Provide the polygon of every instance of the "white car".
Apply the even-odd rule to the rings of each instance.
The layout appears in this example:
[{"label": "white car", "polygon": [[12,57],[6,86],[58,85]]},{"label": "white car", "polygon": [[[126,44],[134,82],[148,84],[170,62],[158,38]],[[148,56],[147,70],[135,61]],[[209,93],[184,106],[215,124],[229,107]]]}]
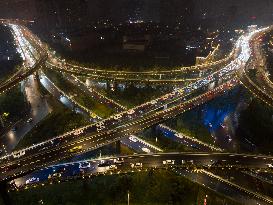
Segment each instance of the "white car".
[{"label": "white car", "polygon": [[134,168],[142,168],[142,163],[139,162],[134,164],[132,163],[131,162],[131,167]]},{"label": "white car", "polygon": [[153,105],[157,103],[157,101],[156,100],[152,100],[151,103]]},{"label": "white car", "polygon": [[27,123],[31,123],[33,120],[34,119],[30,118],[27,120]]},{"label": "white car", "polygon": [[141,168],[142,167],[142,163],[136,163],[135,166],[135,168]]},{"label": "white car", "polygon": [[110,165],[109,169],[112,170],[118,169],[117,168],[117,166],[115,165]]},{"label": "white car", "polygon": [[114,117],[115,121],[116,120],[121,118],[123,116],[120,114],[116,115]]},{"label": "white car", "polygon": [[142,150],[143,151],[147,153],[150,153],[151,152],[150,149],[149,149],[145,147],[143,147]]},{"label": "white car", "polygon": [[110,165],[107,163],[101,163],[103,164],[99,164],[97,168],[97,171],[100,172],[105,172],[109,170],[110,169]]},{"label": "white car", "polygon": [[138,141],[136,137],[132,136],[130,136],[129,139],[130,140],[134,142],[137,142]]},{"label": "white car", "polygon": [[130,115],[135,113],[136,112],[132,109],[130,110],[129,111],[128,109],[127,114],[131,114]]},{"label": "white car", "polygon": [[91,166],[89,162],[82,162],[80,163],[79,164],[79,168],[81,169],[90,168]]},{"label": "white car", "polygon": [[12,152],[12,156],[15,158],[18,158],[24,155],[25,155],[25,150],[20,150],[22,151],[18,151]]},{"label": "white car", "polygon": [[27,180],[26,179],[26,184],[35,183],[35,182],[39,182],[39,178],[38,178],[33,177],[31,178]]},{"label": "white car", "polygon": [[114,163],[116,164],[120,164],[124,163],[124,159],[122,158],[116,158],[118,159],[114,159]]},{"label": "white car", "polygon": [[173,165],[175,161],[176,160],[166,160],[162,162],[164,163],[162,164],[167,165]]}]

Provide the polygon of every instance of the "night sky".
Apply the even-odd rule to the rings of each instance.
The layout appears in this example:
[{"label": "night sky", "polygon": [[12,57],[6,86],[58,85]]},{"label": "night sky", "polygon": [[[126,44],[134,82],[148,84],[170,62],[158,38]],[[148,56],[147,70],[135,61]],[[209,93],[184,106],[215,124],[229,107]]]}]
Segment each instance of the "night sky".
[{"label": "night sky", "polygon": [[[95,22],[103,17],[114,22],[130,20],[139,20],[158,22],[162,22],[162,5],[167,4],[174,9],[183,10],[186,6],[184,5],[191,5],[190,15],[191,14],[193,18],[204,18],[213,19],[220,18],[219,21],[231,21],[238,25],[248,23],[250,18],[255,18],[257,24],[269,24],[273,19],[273,0],[6,0],[0,2],[0,16],[4,18],[20,18],[36,20],[40,18],[41,11],[50,15],[51,15],[52,10],[60,10],[59,8],[70,10],[76,15],[82,15],[78,17],[85,19],[89,22]],[[173,13],[173,9],[169,9],[169,13]],[[80,10],[84,7],[84,11]]]}]

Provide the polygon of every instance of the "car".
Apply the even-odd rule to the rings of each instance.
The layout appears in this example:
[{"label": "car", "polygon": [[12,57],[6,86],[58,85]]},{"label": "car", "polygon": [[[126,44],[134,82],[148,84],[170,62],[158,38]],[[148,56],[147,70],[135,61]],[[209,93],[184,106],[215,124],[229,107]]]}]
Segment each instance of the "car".
[{"label": "car", "polygon": [[135,164],[135,168],[141,168],[142,167],[142,163],[139,162]]},{"label": "car", "polygon": [[173,165],[175,161],[176,160],[164,160],[163,163],[163,165]]},{"label": "car", "polygon": [[109,170],[113,170],[117,169],[117,166],[115,165],[110,165],[109,168]]},{"label": "car", "polygon": [[104,163],[99,164],[97,168],[97,171],[100,172],[105,172],[109,170],[110,168],[110,164],[108,162],[104,162]]},{"label": "car", "polygon": [[31,123],[33,120],[33,118],[29,118],[27,121],[27,123]]},{"label": "car", "polygon": [[82,146],[76,146],[72,148],[68,151],[72,153],[75,152],[80,151],[82,148]]},{"label": "car", "polygon": [[114,119],[116,120],[121,118],[123,116],[120,114],[116,115],[114,115]]},{"label": "car", "polygon": [[116,158],[118,159],[114,159],[114,163],[116,164],[120,164],[124,163],[124,159],[122,158]]},{"label": "car", "polygon": [[52,145],[60,145],[58,144],[62,141],[58,138],[54,139],[50,141]]},{"label": "car", "polygon": [[142,150],[143,151],[147,153],[150,153],[151,152],[150,149],[149,149],[145,147],[143,147]]},{"label": "car", "polygon": [[137,142],[138,141],[136,137],[132,136],[130,136],[129,139],[134,142]]},{"label": "car", "polygon": [[83,129],[79,129],[75,131],[74,134],[76,136],[81,134],[85,132],[84,131]]},{"label": "car", "polygon": [[49,180],[51,178],[57,178],[62,176],[62,173],[55,173],[53,174],[48,176]]},{"label": "car", "polygon": [[131,114],[130,115],[135,113],[136,112],[132,109],[130,110],[129,111],[128,109],[127,114]]},{"label": "car", "polygon": [[39,178],[31,177],[33,178],[31,178],[27,180],[26,179],[26,184],[31,184],[32,183],[39,182]]},{"label": "car", "polygon": [[56,167],[53,171],[56,173],[61,173],[61,174],[65,172],[66,170],[66,168],[64,167]]},{"label": "car", "polygon": [[131,163],[131,168],[142,168],[142,163],[138,162],[138,163],[133,164],[135,163]]},{"label": "car", "polygon": [[89,162],[82,162],[80,163],[79,164],[79,168],[81,169],[90,168],[91,166]]},{"label": "car", "polygon": [[157,101],[156,100],[152,100],[150,103],[153,105],[157,103]]},{"label": "car", "polygon": [[21,151],[16,151],[12,153],[12,155],[14,158],[18,158],[24,155],[25,155],[25,150],[19,150]]}]

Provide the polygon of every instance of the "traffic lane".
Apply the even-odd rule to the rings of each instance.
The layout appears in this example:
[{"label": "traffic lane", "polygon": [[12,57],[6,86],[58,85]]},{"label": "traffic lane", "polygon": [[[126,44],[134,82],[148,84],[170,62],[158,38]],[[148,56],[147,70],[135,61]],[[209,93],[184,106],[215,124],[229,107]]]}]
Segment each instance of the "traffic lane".
[{"label": "traffic lane", "polygon": [[[85,84],[75,77],[70,75],[65,75],[66,78],[76,86],[78,86],[82,91],[87,93],[91,96],[98,100],[102,101],[106,104],[112,108],[116,109],[118,111],[122,111],[127,110],[126,108],[116,103],[112,100],[109,99],[95,90],[87,87]],[[123,138],[119,141],[123,144],[129,147],[135,151],[139,153],[143,153],[158,152],[158,149],[154,149],[154,148],[145,144],[136,137],[135,136],[131,136],[128,138]]]},{"label": "traffic lane", "polygon": [[120,142],[125,145],[129,147],[138,153],[155,153],[159,151],[155,149],[149,146],[148,146],[141,141],[137,140],[137,138],[133,136],[129,136],[131,137],[126,137],[121,139]]},{"label": "traffic lane", "polygon": [[[115,80],[123,80],[140,81],[144,81],[151,82],[154,80],[154,82],[158,81],[159,82],[166,82],[171,81],[176,82],[182,81],[185,77],[189,77],[189,74],[184,72],[186,71],[190,71],[193,75],[197,72],[188,69],[184,70],[183,69],[181,73],[181,68],[180,70],[170,71],[156,71],[156,76],[154,72],[141,72],[143,73],[135,72],[127,72],[125,75],[124,72],[119,74],[118,75],[116,71],[106,71],[100,70],[103,72],[102,73],[97,70],[95,70],[91,69],[94,74],[90,74],[94,77],[99,78],[109,78],[109,75],[110,76],[117,75],[113,78],[115,78]],[[84,68],[78,69],[79,65],[73,68],[73,65],[69,64],[65,64],[65,69],[60,67],[57,66],[59,65],[55,65],[58,69],[66,70],[66,72],[79,72],[80,70],[80,74],[84,74],[83,73],[88,75],[88,73],[83,70],[83,69],[87,70],[91,70],[87,68]],[[212,67],[214,66],[215,67],[222,66],[222,67],[227,65],[227,61],[226,63],[223,63],[207,65],[210,72],[214,72],[212,71],[216,69]],[[166,72],[169,73],[167,78],[164,78]],[[139,77],[140,74],[141,78],[135,78],[136,74]],[[146,79],[150,77],[152,77],[152,79]],[[155,76],[156,77],[159,79],[154,79]],[[68,71],[67,67],[68,68],[71,67]],[[231,60],[230,56],[228,59]],[[170,78],[174,78],[172,79],[170,80]],[[165,81],[163,80],[166,79]]]},{"label": "traffic lane", "polygon": [[[200,143],[196,140],[194,138],[192,139],[188,138],[190,137],[185,137],[179,133],[177,133],[171,130],[159,125],[158,128],[163,134],[166,137],[174,141],[182,144],[191,148],[196,149],[200,151],[207,152],[213,151],[216,149],[213,149],[210,147]],[[179,135],[180,137],[176,136]]]},{"label": "traffic lane", "polygon": [[[46,99],[42,99],[39,92],[37,87],[37,83],[35,79],[33,79],[33,76],[29,76],[28,80],[27,81],[22,83],[22,86],[25,91],[26,97],[28,101],[30,104],[31,108],[29,116],[18,123],[1,139],[1,145],[5,145],[7,153],[11,153],[11,152],[15,147],[22,137],[27,133],[41,121],[47,114],[51,112],[51,108],[48,105]],[[27,121],[29,118],[33,119],[29,122],[27,122]]]},{"label": "traffic lane", "polygon": [[[183,111],[185,111],[191,107],[192,107],[191,103],[185,103],[185,105],[183,104],[179,107],[175,107],[175,109],[171,109],[163,111],[164,112],[153,114],[155,115],[150,116],[150,120],[148,117],[139,121],[143,126],[144,127],[140,126],[139,127],[135,126],[136,123],[132,125],[128,124],[133,128],[134,128],[133,133],[132,131],[130,127],[125,130],[123,130],[121,126],[119,129],[118,129],[114,130],[114,134],[119,130],[121,131],[117,135],[117,139],[109,139],[105,141],[105,139],[107,139],[107,135],[106,137],[105,134],[111,136],[109,131],[105,133],[98,134],[98,136],[102,136],[102,138],[98,138],[95,143],[98,143],[84,151],[89,151],[90,149],[94,149],[118,139],[119,139],[124,136],[119,134],[123,134],[122,132],[124,132],[128,134],[133,134],[134,131],[135,132],[139,131],[148,127],[153,124],[166,120],[166,117],[169,113],[169,115],[173,115],[175,113],[177,114]],[[199,104],[204,101],[204,99],[202,95],[201,97],[197,97],[195,100],[195,105]],[[223,92],[222,88],[215,89],[219,92]],[[53,150],[48,150],[47,153],[53,153],[51,152],[56,150],[55,149]],[[74,143],[70,144],[70,149],[73,144]],[[34,156],[38,157],[37,156],[41,155],[41,153],[37,155]],[[100,145],[99,141],[103,141]],[[210,98],[214,96],[209,95]],[[88,139],[92,139],[93,137],[89,138]],[[34,161],[36,162],[38,159]],[[201,102],[197,102],[200,101],[201,99]]]},{"label": "traffic lane", "polygon": [[39,61],[35,63],[33,67],[22,74],[18,76],[16,76],[13,80],[3,84],[3,85],[0,86],[0,92],[3,92],[9,89],[17,84],[26,78],[40,68],[42,64],[46,61],[47,57],[47,55],[45,54],[38,60]]},{"label": "traffic lane", "polygon": [[[127,109],[119,105],[118,107],[117,104],[113,103],[115,101],[110,101],[110,100],[103,97],[97,93],[93,89],[91,90],[88,88],[87,88],[85,84],[76,78],[72,76],[68,75],[65,75],[66,78],[76,86],[79,86],[83,91],[87,93],[91,96],[98,100],[103,100],[107,105],[114,106],[118,110],[119,110],[123,111]],[[158,150],[151,147],[151,145],[149,150],[148,146],[134,136],[130,136],[129,138],[123,138],[120,140],[122,144],[123,144],[129,147],[135,151],[139,153],[144,153],[157,152]],[[152,152],[151,150],[152,148]]]},{"label": "traffic lane", "polygon": [[[121,140],[121,144],[122,143],[136,151],[142,153],[144,149],[145,151],[143,152],[150,152],[144,144],[137,140],[132,141],[129,136],[129,138],[124,138]],[[211,151],[211,149],[210,148],[203,145],[199,144],[195,142],[190,139],[184,138],[186,139],[176,138],[172,140],[174,140],[178,142],[197,149],[201,151]],[[91,89],[87,88],[85,84],[74,77],[69,75],[65,75],[67,79],[71,81],[74,85],[79,86],[84,92],[88,92],[92,97],[98,98],[94,89],[90,90]],[[153,152],[157,152],[158,150],[155,149],[151,151]],[[119,106],[118,105],[117,109],[124,109]],[[105,103],[109,103],[108,101]],[[109,102],[112,103],[112,101]],[[115,106],[117,105],[115,104],[114,104]]]},{"label": "traffic lane", "polygon": [[[186,167],[196,165],[205,167],[218,161],[225,160],[230,162],[227,163],[232,163],[234,160],[230,154],[220,154],[216,153],[212,154],[206,153],[161,153],[163,154],[145,155],[140,155],[124,156],[112,158],[106,158],[84,161],[90,164],[90,167],[81,169],[79,165],[83,162],[76,162],[58,165],[54,165],[54,166],[37,171],[29,175],[20,178],[14,181],[20,181],[22,186],[24,179],[26,180],[33,177],[40,179],[40,182],[47,181],[49,174],[57,173],[62,170],[62,179],[64,180],[68,177],[78,175],[81,171],[85,175],[101,173],[106,173],[108,171],[101,171],[97,169],[100,164],[106,164],[107,166],[114,165],[118,166],[116,171],[129,171],[136,170],[142,168],[163,168],[180,166],[184,166]],[[141,164],[141,167],[134,167],[131,165],[137,165],[137,163]],[[240,156],[241,160],[246,160],[241,154]],[[66,168],[64,170],[61,168]],[[120,161],[119,163],[116,161]],[[167,163],[169,160],[169,164]]]},{"label": "traffic lane", "polygon": [[273,106],[273,101],[271,97],[270,97],[265,93],[256,87],[252,84],[253,83],[252,81],[250,82],[248,78],[244,75],[240,77],[240,80],[246,88],[256,95],[257,97],[266,103],[271,106]]},{"label": "traffic lane", "polygon": [[55,86],[44,74],[40,75],[40,81],[43,86],[56,98],[63,104],[70,109],[85,116],[86,118],[90,119],[90,117],[89,113],[88,113],[79,107],[74,103],[67,98],[63,93],[60,93],[58,89]]},{"label": "traffic lane", "polygon": [[[184,93],[186,93],[191,92],[188,90],[191,90],[193,86],[191,84],[190,88],[186,87],[187,88],[181,89],[184,91],[179,90],[163,96],[155,101],[154,99],[154,103],[150,102],[137,107],[135,110],[140,109],[142,110],[138,111],[142,114],[145,113],[145,108],[144,110],[141,108],[149,106],[152,107],[155,105],[158,106],[158,104],[162,106],[162,101],[169,99],[173,99],[177,94],[179,96],[181,93],[182,97]],[[113,122],[121,121],[118,119],[125,117],[127,120],[127,118],[132,119],[132,117],[129,113],[129,116],[128,113],[124,112],[123,115],[119,114],[118,113],[119,117],[117,119],[116,116],[107,119],[104,121],[108,122],[108,123],[112,121],[112,123],[110,124],[115,124]],[[76,135],[84,134],[92,129],[96,129],[98,132],[98,128],[93,128],[95,127],[92,125],[80,129],[86,129],[85,132],[79,134]],[[196,83],[198,87],[201,86],[203,86],[203,81],[197,81],[199,82]],[[222,74],[229,71],[229,69],[225,69],[228,71],[221,71],[220,73]],[[175,101],[176,101],[182,98],[181,95],[180,97],[176,98]],[[211,80],[211,76],[207,79]],[[68,136],[71,136],[71,134],[68,134]],[[157,101],[160,99],[160,102]],[[204,81],[204,82],[208,81],[206,80]],[[196,90],[196,88],[193,89]],[[157,109],[156,107],[155,109]],[[94,126],[96,127],[96,125]],[[112,125],[108,125],[110,126]],[[5,159],[7,159],[6,157]],[[40,145],[39,146],[40,148]]]},{"label": "traffic lane", "polygon": [[68,100],[66,101],[61,101],[62,96],[63,97],[61,93],[57,90],[50,80],[45,76],[44,75],[40,75],[40,81],[43,86],[56,98],[69,108],[72,109],[73,109],[73,103]]},{"label": "traffic lane", "polygon": [[249,194],[243,191],[242,190],[223,182],[204,173],[200,172],[198,173],[185,170],[178,170],[177,173],[207,188],[209,188],[217,192],[225,195],[230,197],[243,204],[254,205],[260,204],[261,205],[268,205],[268,202],[265,201],[256,197],[256,196]]},{"label": "traffic lane", "polygon": [[[216,89],[217,90],[219,91],[219,90],[222,91],[221,89],[223,88],[218,88]],[[195,99],[200,99],[200,97]],[[212,96],[209,96],[209,97],[212,97]],[[200,103],[197,103],[197,104],[200,104]],[[201,98],[201,99],[203,99]],[[223,86],[222,86],[223,87]],[[210,91],[211,92],[211,91]],[[161,113],[162,114],[162,113]]]},{"label": "traffic lane", "polygon": [[[181,157],[175,153],[176,154],[170,154],[165,156],[161,154],[150,156],[143,155],[135,156],[129,156],[130,161],[128,163],[134,162],[134,163],[138,162],[142,158],[146,160],[142,163],[148,167],[158,166],[162,165],[162,160],[175,160],[175,165],[181,165],[183,160],[189,160],[187,161],[193,160],[194,165],[199,165],[208,166],[208,164],[213,164],[216,162],[221,162],[220,165],[222,167],[228,167],[232,166],[242,168],[246,167],[261,168],[266,168],[268,163],[272,161],[272,157],[270,158],[243,155],[219,154],[188,154],[183,153]],[[47,158],[44,158],[42,161],[43,164],[47,165]],[[25,171],[27,171],[30,169],[35,169],[35,167],[28,166]],[[22,167],[18,171],[22,171]],[[12,170],[15,172],[17,170]],[[125,159],[128,157],[124,157]],[[47,156],[50,157],[52,156]]]},{"label": "traffic lane", "polygon": [[245,70],[242,71],[238,73],[240,78],[240,80],[245,87],[253,93],[260,99],[266,103],[271,106],[273,106],[273,100],[271,96],[270,96],[265,92],[260,89],[261,88],[256,87],[254,83],[250,80],[245,72]]},{"label": "traffic lane", "polygon": [[[74,138],[78,136],[79,137],[80,135],[84,135],[85,133],[89,133],[91,134],[93,132],[97,132],[98,130],[98,129],[96,125],[89,125],[91,126],[87,126],[85,132],[78,134],[70,134],[66,135],[66,138],[68,141],[70,137]],[[106,124],[108,130],[110,125],[115,125],[115,123],[125,120],[122,117],[120,118],[114,119],[112,118],[108,119],[105,123],[104,129],[106,129]],[[36,152],[36,149],[29,149],[31,150],[26,150],[26,154],[31,154]],[[43,149],[43,146],[38,146],[39,149]],[[144,113],[144,111],[140,110],[140,113]],[[131,115],[128,117],[132,120],[131,118],[134,118],[130,116],[133,116]],[[58,93],[60,92],[56,93],[56,95],[61,95]],[[136,113],[135,115],[132,115],[136,117],[137,117]],[[43,145],[45,146],[49,145],[47,144]]]},{"label": "traffic lane", "polygon": [[266,72],[263,68],[266,66],[260,66],[260,62],[263,61],[262,58],[263,54],[262,54],[260,42],[256,40],[257,41],[252,41],[256,44],[254,44],[253,52],[255,56],[259,56],[258,57],[254,62],[257,68],[256,69],[258,70],[257,77],[257,81],[260,85],[261,89],[262,89],[266,90],[267,94],[269,92],[272,97],[273,92],[272,85],[272,83],[268,78],[266,74]]},{"label": "traffic lane", "polygon": [[86,85],[82,82],[73,76],[69,75],[65,75],[66,78],[75,85],[79,87],[79,88],[93,97],[97,100],[102,101],[106,104],[113,109],[114,109],[119,112],[120,112],[124,111],[125,107],[121,107],[121,105],[117,104],[113,101],[107,98],[96,91],[94,89],[86,87]]}]

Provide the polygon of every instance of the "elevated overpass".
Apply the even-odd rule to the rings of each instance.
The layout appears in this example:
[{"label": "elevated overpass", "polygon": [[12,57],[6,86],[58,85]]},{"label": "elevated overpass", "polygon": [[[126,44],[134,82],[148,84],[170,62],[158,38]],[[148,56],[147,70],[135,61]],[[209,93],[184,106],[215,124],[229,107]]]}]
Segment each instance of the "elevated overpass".
[{"label": "elevated overpass", "polygon": [[8,79],[7,80],[0,83],[0,93],[2,93],[10,89],[20,82],[25,79],[39,69],[44,65],[48,57],[48,55],[46,51],[42,48],[41,44],[36,44],[34,45],[29,42],[26,38],[23,32],[27,32],[29,30],[27,28],[17,23],[20,23],[20,21],[4,20],[0,20],[1,23],[6,25],[10,27],[11,31],[12,32],[19,51],[24,61],[24,62],[19,71],[17,72]]},{"label": "elevated overpass", "polygon": [[[0,177],[1,181],[11,179],[23,174],[55,163],[61,160],[66,159],[75,155],[93,150],[104,145],[111,143],[123,137],[140,131],[150,126],[161,122],[180,113],[184,112],[209,100],[231,88],[237,84],[237,81],[234,77],[236,71],[244,66],[249,60],[251,53],[249,41],[256,33],[264,31],[262,29],[241,37],[235,46],[238,51],[237,58],[223,68],[206,77],[178,90],[124,112],[120,113],[102,121],[92,125],[84,127],[38,144],[32,146],[23,150],[18,151],[0,158],[0,171],[3,173]],[[220,85],[213,90],[207,91],[207,87],[210,83],[216,81]]]},{"label": "elevated overpass", "polygon": [[[272,107],[273,107],[273,84],[268,77],[268,76],[265,69],[265,57],[261,50],[261,41],[264,35],[269,32],[272,31],[273,27],[272,26],[267,28],[264,32],[258,34],[252,39],[251,44],[251,48],[253,52],[253,58],[248,62],[246,67],[238,72],[238,75],[241,82],[248,90],[258,98],[268,105]],[[251,70],[255,72],[255,76],[251,75],[250,74]]]},{"label": "elevated overpass", "polygon": [[87,160],[54,165],[35,172],[23,177],[15,179],[12,183],[13,187],[11,190],[22,190],[26,188],[48,185],[54,183],[59,183],[79,179],[86,179],[102,175],[108,175],[128,173],[153,170],[156,171],[160,169],[168,169],[193,181],[201,185],[216,191],[242,203],[266,205],[267,204],[273,204],[273,199],[264,195],[250,190],[233,182],[228,181],[210,172],[210,170],[218,169],[239,170],[237,171],[252,170],[268,170],[273,159],[272,156],[242,154],[226,153],[181,153],[177,152],[175,153],[143,154],[127,156],[113,156]]},{"label": "elevated overpass", "polygon": [[233,50],[228,56],[220,60],[215,62],[198,65],[197,66],[183,67],[177,69],[165,70],[155,70],[139,72],[128,71],[114,70],[106,70],[90,68],[77,65],[65,62],[57,58],[55,58],[53,53],[49,54],[50,58],[47,62],[47,67],[59,70],[63,72],[67,72],[74,75],[83,76],[95,80],[102,80],[118,82],[144,83],[157,84],[178,84],[184,82],[191,82],[200,79],[200,78],[213,72],[228,64],[235,56],[235,51]]},{"label": "elevated overpass", "polygon": [[[266,31],[266,29],[261,29],[243,36],[239,38],[232,54],[227,62],[216,62],[210,66],[217,66],[209,71],[209,75],[173,92],[124,112],[117,114],[95,124],[80,128],[48,140],[14,152],[0,158],[0,181],[8,181],[25,175],[34,171],[54,164],[60,161],[98,148],[140,131],[146,128],[164,121],[210,100],[237,85],[238,81],[235,77],[235,73],[241,72],[249,62],[252,52],[250,42],[256,35]],[[128,163],[124,163],[124,167],[134,168],[131,164],[141,163],[143,167],[149,168],[166,166],[166,161],[170,159],[174,166],[190,166],[192,163],[197,166],[204,167],[208,165],[211,160],[221,161],[220,167],[226,166],[227,167],[234,166],[238,168],[266,168],[272,159],[270,156],[263,156],[262,160],[259,156],[253,156],[253,159],[248,159],[248,155],[229,154],[225,159],[221,158],[216,159],[212,157],[207,161],[198,161],[194,154],[189,158],[183,153],[176,155],[169,153],[163,156],[159,155],[149,155],[145,156],[141,155],[135,158],[128,156]],[[146,83],[152,79],[165,83],[165,78],[172,76],[170,80],[178,80],[180,71],[184,75],[185,71],[183,69],[174,73],[161,71],[154,74],[149,72],[145,73],[140,77],[135,73],[120,73],[116,74],[103,71],[98,73],[103,79],[110,74],[110,79],[116,79],[123,75],[131,79],[135,76],[139,79],[144,78]],[[25,36],[33,45],[39,45],[38,49],[42,57],[36,61],[33,67],[37,70],[46,60],[48,65],[52,59],[47,60],[47,53],[48,52],[37,38],[22,27]],[[16,83],[34,72],[32,70],[27,72],[19,78],[15,78],[12,84],[4,84],[4,90],[9,88]],[[208,84],[216,82],[216,88],[208,91]],[[193,68],[193,70],[201,70],[207,66]],[[90,72],[92,77],[96,71],[90,69],[88,73]],[[63,71],[70,72],[66,67],[62,67]],[[153,159],[159,156],[159,161]],[[83,72],[82,67],[78,71]],[[185,164],[184,161],[191,162]]]}]

